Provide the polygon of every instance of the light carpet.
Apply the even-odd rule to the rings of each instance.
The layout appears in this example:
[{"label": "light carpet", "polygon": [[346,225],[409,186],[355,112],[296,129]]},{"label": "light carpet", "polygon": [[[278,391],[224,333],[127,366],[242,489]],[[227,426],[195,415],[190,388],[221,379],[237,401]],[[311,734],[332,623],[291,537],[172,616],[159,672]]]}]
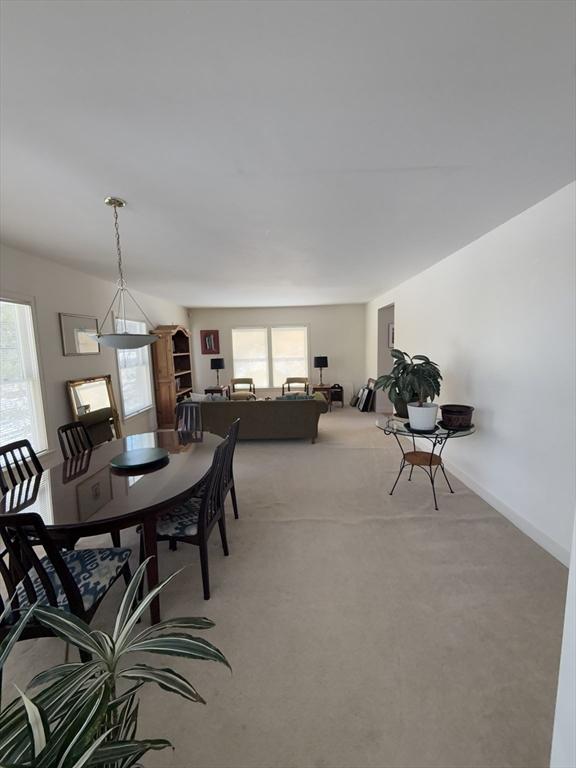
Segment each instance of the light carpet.
[{"label": "light carpet", "polygon": [[[176,750],[150,754],[145,766],[213,768],[544,768],[548,765],[567,573],[564,567],[453,477],[454,496],[438,478],[440,511],[434,511],[429,483],[422,472],[401,480],[393,497],[388,495],[400,462],[396,443],[374,427],[374,415],[347,408],[321,416],[319,442],[289,441],[239,443],[235,468],[241,520],[228,516],[230,558],[223,558],[216,531],[210,545],[212,600],[203,601],[197,548],[181,545],[175,553],[161,545],[160,564],[163,576],[188,563],[191,567],[165,590],[162,615],[207,615],[217,624],[206,636],[227,654],[234,674],[219,665],[149,657],[156,664],[175,667],[188,677],[208,701],[207,706],[195,705],[149,686],[142,697],[140,735],[170,738]],[[63,659],[62,643],[50,639],[20,643],[6,669],[5,686],[22,685],[36,672]],[[119,583],[103,603],[97,624],[110,628],[123,588]],[[134,531],[122,537],[137,549]]]}]

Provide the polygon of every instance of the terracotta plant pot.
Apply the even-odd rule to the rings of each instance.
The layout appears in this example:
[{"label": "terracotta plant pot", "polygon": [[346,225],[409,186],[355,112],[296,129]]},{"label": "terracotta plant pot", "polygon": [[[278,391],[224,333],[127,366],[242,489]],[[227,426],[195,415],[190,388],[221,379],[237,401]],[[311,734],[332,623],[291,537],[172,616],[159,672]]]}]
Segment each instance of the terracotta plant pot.
[{"label": "terracotta plant pot", "polygon": [[474,410],[473,406],[452,404],[439,406],[441,407],[442,419],[443,425],[450,429],[465,429],[470,427],[472,422],[472,415]]}]

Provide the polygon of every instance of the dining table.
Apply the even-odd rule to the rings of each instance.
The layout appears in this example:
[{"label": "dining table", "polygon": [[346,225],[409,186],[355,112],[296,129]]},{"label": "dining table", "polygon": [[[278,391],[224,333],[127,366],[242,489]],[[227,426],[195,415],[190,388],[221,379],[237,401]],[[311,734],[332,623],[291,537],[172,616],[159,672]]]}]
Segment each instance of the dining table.
[{"label": "dining table", "polygon": [[[147,559],[147,590],[152,590],[159,582],[158,555],[156,528],[156,517],[177,507],[190,497],[193,489],[210,468],[216,447],[222,442],[222,437],[206,432],[181,432],[173,430],[159,430],[123,437],[97,446],[40,473],[13,487],[0,501],[0,514],[12,514],[20,512],[35,512],[41,517],[51,536],[62,548],[73,547],[81,537],[110,533],[116,545],[122,529],[141,526],[144,555]],[[165,457],[145,469],[137,466],[119,469],[111,464],[122,454],[138,456],[149,449],[164,449]],[[160,600],[158,596],[150,604],[151,623],[160,622]]]}]

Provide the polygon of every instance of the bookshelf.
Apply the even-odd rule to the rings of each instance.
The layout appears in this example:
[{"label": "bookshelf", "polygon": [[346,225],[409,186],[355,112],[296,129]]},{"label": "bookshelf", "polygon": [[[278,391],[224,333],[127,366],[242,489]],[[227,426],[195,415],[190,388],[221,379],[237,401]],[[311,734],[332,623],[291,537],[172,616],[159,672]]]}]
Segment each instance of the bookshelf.
[{"label": "bookshelf", "polygon": [[175,410],[177,402],[193,390],[192,374],[191,335],[189,330],[179,325],[160,325],[152,331],[161,338],[152,347],[158,428],[173,428],[175,421]]}]

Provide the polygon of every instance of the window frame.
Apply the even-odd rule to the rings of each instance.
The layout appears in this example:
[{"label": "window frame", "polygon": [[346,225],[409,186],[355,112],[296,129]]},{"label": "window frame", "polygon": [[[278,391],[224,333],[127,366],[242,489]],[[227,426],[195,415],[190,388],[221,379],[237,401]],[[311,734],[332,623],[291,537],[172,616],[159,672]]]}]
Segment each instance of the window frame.
[{"label": "window frame", "polygon": [[34,336],[40,395],[44,428],[46,439],[45,443],[46,447],[38,451],[34,449],[38,456],[45,456],[52,453],[53,449],[50,441],[51,429],[49,429],[46,390],[43,360],[39,334],[39,327],[36,296],[5,290],[0,290],[0,300],[10,303],[22,304],[30,307],[31,311],[33,338]]},{"label": "window frame", "polygon": [[[122,422],[126,422],[131,419],[147,412],[155,408],[155,395],[154,390],[153,367],[150,349],[150,345],[146,345],[148,360],[148,370],[150,386],[150,404],[140,409],[129,414],[126,413],[125,401],[123,392],[121,370],[119,357],[119,353],[126,350],[116,349],[115,351],[117,378],[118,376],[118,385],[120,396],[120,404],[121,408]],[[117,322],[124,320],[113,315],[113,327],[117,333]],[[126,322],[133,322],[142,323],[146,325],[145,321],[126,317]]]},{"label": "window frame", "polygon": [[233,335],[234,331],[251,330],[266,330],[268,375],[268,384],[259,388],[264,389],[270,389],[281,390],[281,386],[274,386],[274,371],[273,367],[274,363],[272,340],[272,329],[292,329],[301,328],[306,330],[306,338],[307,342],[306,359],[308,372],[307,376],[310,380],[311,360],[311,336],[309,323],[276,323],[268,325],[236,325],[230,329],[230,337],[234,378],[236,375],[234,368],[234,356]]}]

